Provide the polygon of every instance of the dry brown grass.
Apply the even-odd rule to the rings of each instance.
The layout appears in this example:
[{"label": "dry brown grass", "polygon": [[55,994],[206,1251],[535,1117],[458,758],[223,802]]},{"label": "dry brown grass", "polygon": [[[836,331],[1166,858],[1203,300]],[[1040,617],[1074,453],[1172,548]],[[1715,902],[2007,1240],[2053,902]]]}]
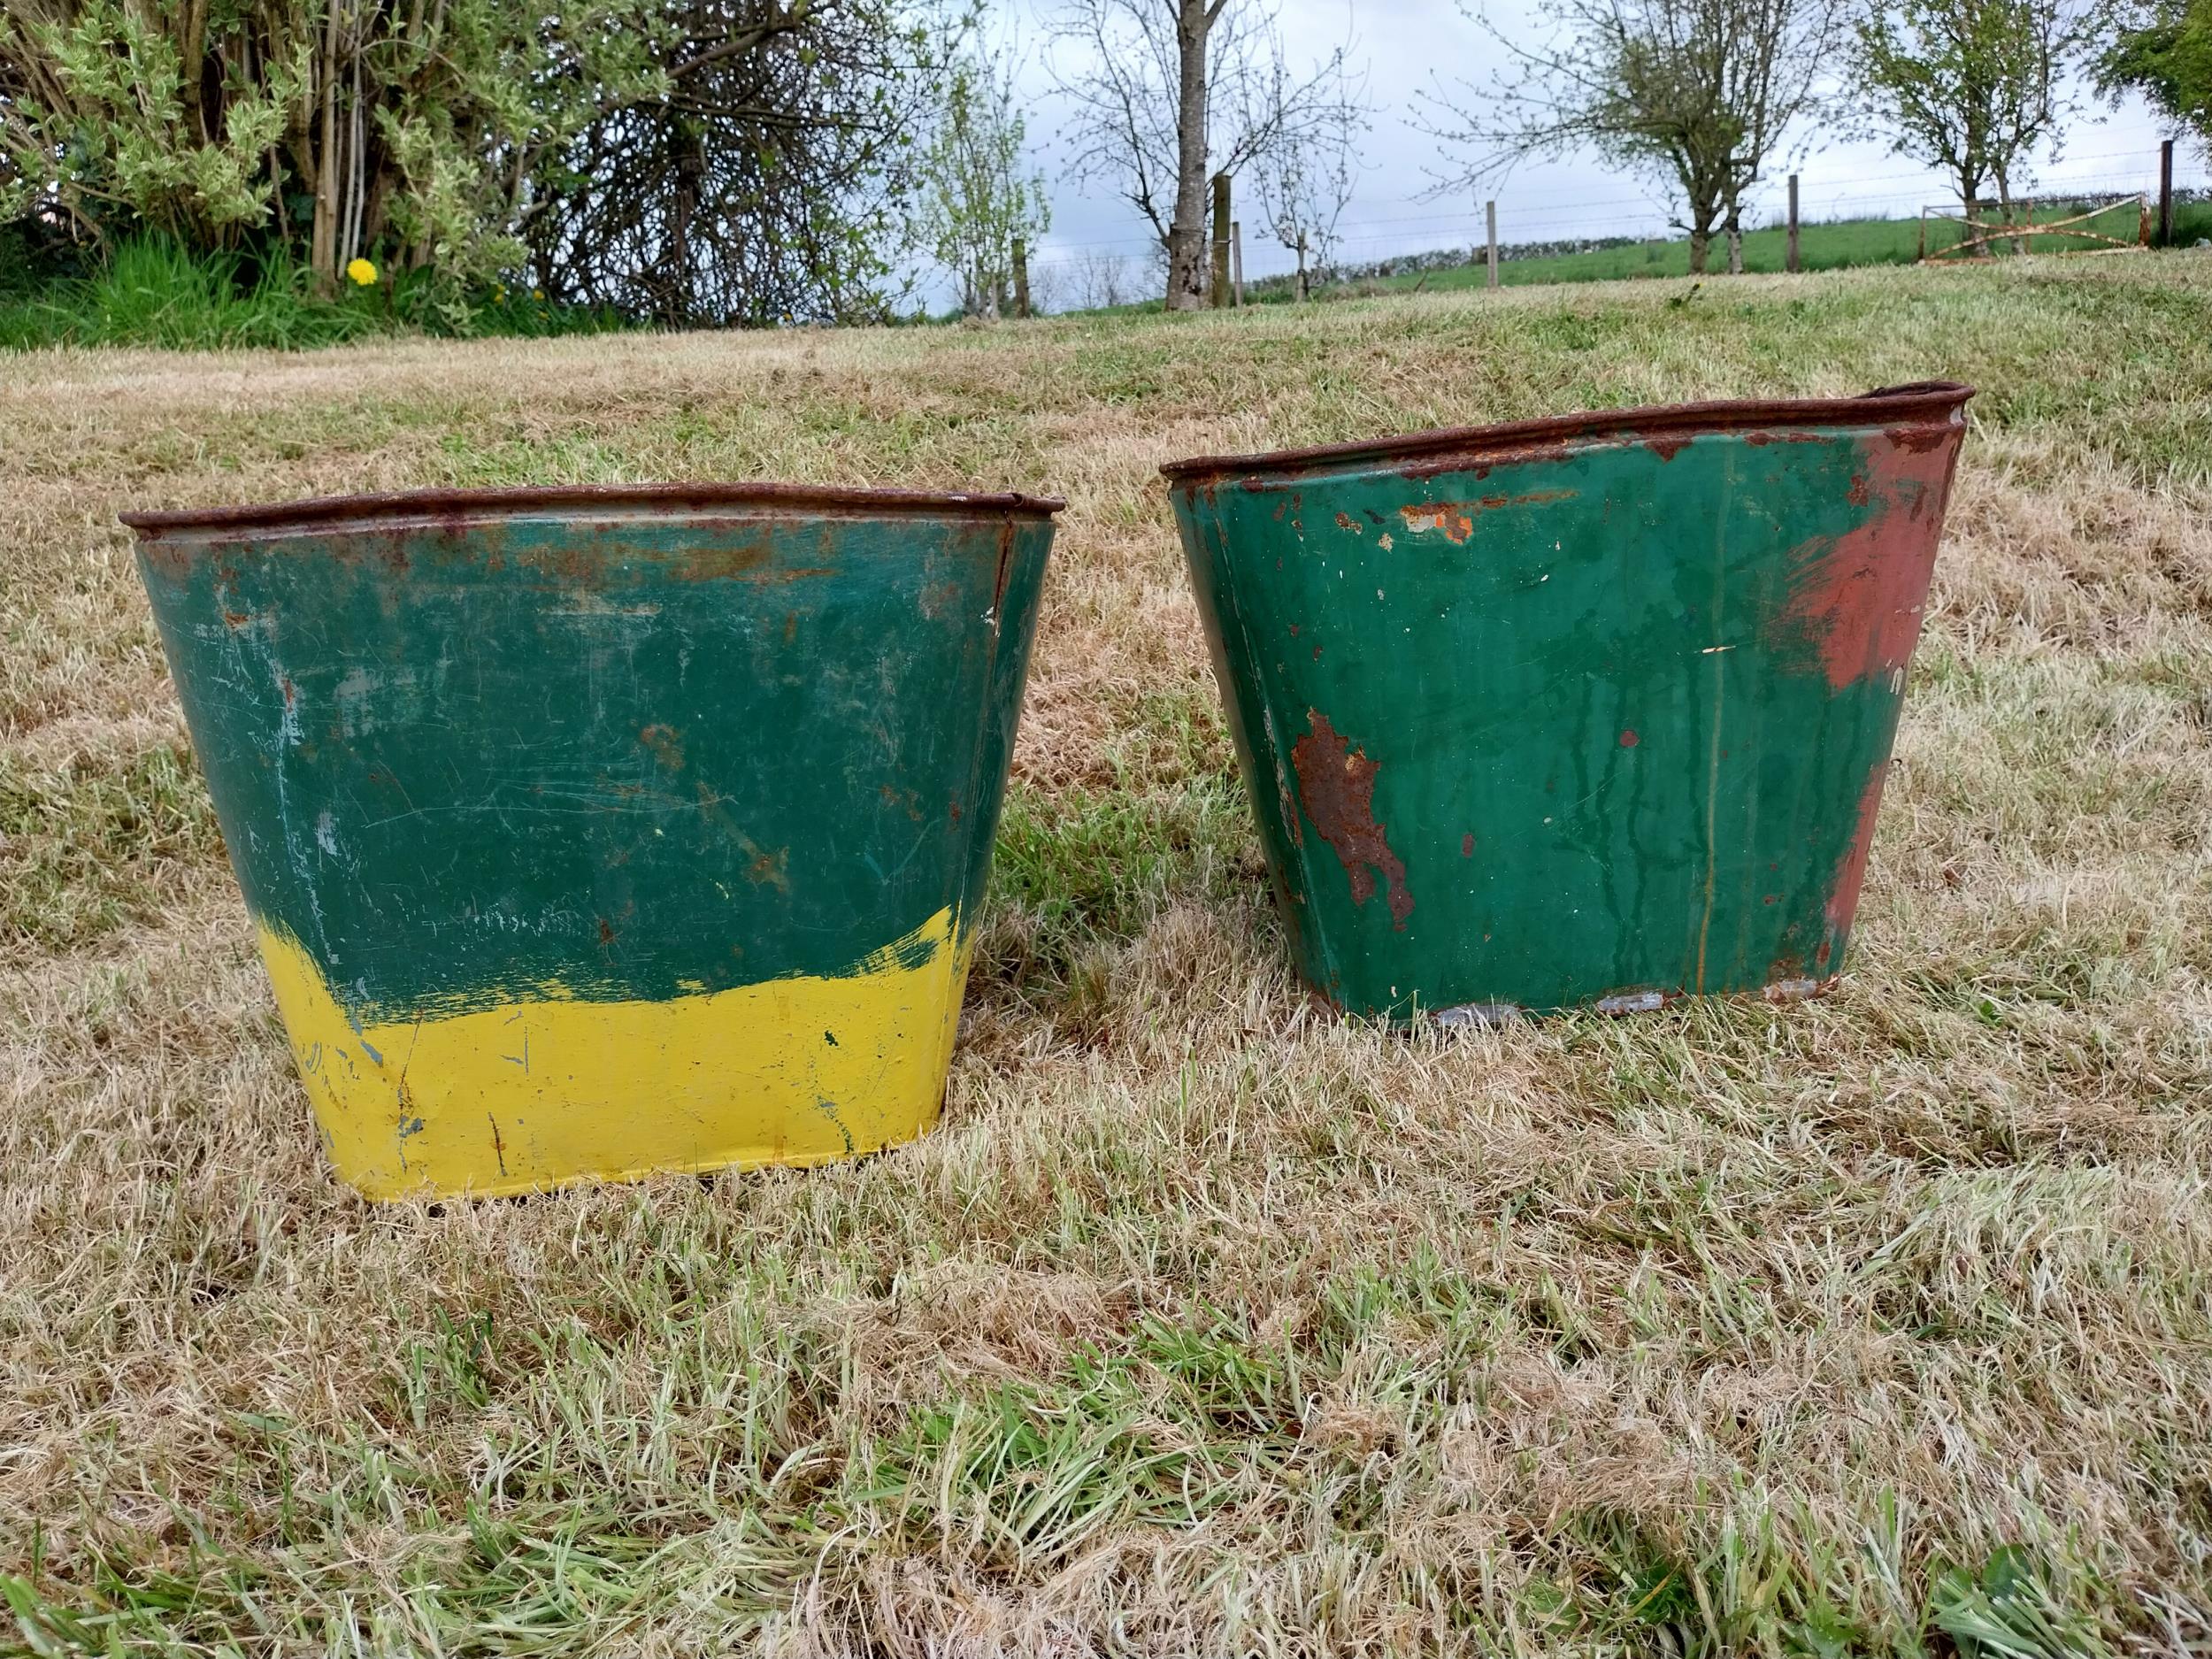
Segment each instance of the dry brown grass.
[{"label": "dry brown grass", "polygon": [[[382,346],[310,357],[0,356],[0,1563],[23,1642],[50,1650],[847,1654],[1749,1650],[1916,1652],[1995,1619],[2022,1652],[2207,1649],[2212,1610],[2212,265],[2182,255],[2074,266],[1563,290],[993,330]],[[474,1205],[368,1208],[322,1170],[165,679],[117,511],[439,483],[750,476],[1057,490],[1068,497],[979,967],[941,1132],[865,1164]],[[1316,1016],[1284,966],[1154,466],[1163,457],[1673,396],[1842,392],[1944,373],[1984,386],[1847,981],[1832,1000],[1405,1037]]]}]

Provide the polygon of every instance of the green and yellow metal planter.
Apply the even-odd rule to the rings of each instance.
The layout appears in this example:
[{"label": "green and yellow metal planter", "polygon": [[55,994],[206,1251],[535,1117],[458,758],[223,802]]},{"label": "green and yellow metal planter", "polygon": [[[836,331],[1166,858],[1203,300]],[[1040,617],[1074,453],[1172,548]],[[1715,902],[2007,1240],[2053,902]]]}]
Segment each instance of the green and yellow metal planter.
[{"label": "green and yellow metal planter", "polygon": [[1164,468],[1280,910],[1307,980],[1339,1006],[1364,1014],[1480,1017],[1586,1005],[1624,1011],[1701,992],[1809,995],[1834,981],[1852,925],[1963,426],[1969,388],[1936,382],[1837,400],[1627,410],[1292,453],[1186,461]]},{"label": "green and yellow metal planter", "polygon": [[525,1192],[589,1178],[835,1159],[912,1138],[939,1112],[1058,503],[1028,498],[727,486],[427,494],[136,517],[142,572],[302,1075],[337,1172],[370,1195]]}]

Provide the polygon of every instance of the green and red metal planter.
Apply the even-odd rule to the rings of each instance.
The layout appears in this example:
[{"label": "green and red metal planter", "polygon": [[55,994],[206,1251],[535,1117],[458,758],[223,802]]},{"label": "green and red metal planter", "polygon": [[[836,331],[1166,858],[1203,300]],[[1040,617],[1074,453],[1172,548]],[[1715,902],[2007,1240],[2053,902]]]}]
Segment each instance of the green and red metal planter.
[{"label": "green and red metal planter", "polygon": [[1360,1014],[1481,1018],[1588,1004],[1620,1011],[1712,992],[1799,998],[1832,983],[1850,931],[1963,427],[1967,387],[1932,382],[1842,399],[1640,408],[1271,455],[1183,461],[1164,469],[1279,905],[1304,978],[1333,1003]]},{"label": "green and red metal planter", "polygon": [[[910,1139],[939,1111],[1006,776],[1057,501],[741,485],[436,493],[132,517],[157,623],[304,1083],[337,1171],[370,1195],[530,1191],[588,1179],[843,1157]],[[1848,935],[1969,393],[1930,385],[1846,400],[1635,411],[1165,468],[1276,894],[1304,975],[1337,1005],[1371,1015],[1641,1007],[1701,991],[1802,995],[1833,980]]]}]

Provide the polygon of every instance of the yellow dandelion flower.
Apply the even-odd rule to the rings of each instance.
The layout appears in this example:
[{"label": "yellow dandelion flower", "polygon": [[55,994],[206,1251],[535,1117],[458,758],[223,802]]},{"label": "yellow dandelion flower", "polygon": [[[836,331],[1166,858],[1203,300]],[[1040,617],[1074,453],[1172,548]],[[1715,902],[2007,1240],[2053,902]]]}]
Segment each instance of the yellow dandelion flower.
[{"label": "yellow dandelion flower", "polygon": [[373,286],[378,280],[378,270],[374,264],[365,257],[356,257],[346,266],[346,275],[357,286],[364,288]]},{"label": "yellow dandelion flower", "polygon": [[533,300],[539,302],[544,302],[545,295],[541,288],[533,288]]}]

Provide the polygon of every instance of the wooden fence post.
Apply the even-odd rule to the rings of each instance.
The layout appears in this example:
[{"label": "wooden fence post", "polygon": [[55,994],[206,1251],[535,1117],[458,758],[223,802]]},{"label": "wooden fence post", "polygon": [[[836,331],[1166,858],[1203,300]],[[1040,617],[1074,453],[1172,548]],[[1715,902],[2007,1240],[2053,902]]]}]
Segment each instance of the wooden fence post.
[{"label": "wooden fence post", "polygon": [[1212,180],[1213,202],[1213,228],[1210,279],[1211,287],[1210,303],[1215,308],[1225,308],[1230,302],[1230,276],[1229,263],[1231,184],[1229,173],[1217,173]]},{"label": "wooden fence post", "polygon": [[1787,233],[1786,270],[1793,274],[1801,270],[1799,219],[1799,175],[1793,173],[1788,176],[1787,195]]},{"label": "wooden fence post", "polygon": [[2160,199],[2158,226],[2158,240],[2160,247],[2171,247],[2174,236],[2173,194],[2173,159],[2175,141],[2170,138],[2162,142],[2160,165]]},{"label": "wooden fence post", "polygon": [[1499,250],[1498,247],[1496,203],[1491,199],[1486,204],[1487,253],[1487,286],[1494,288],[1499,287]]},{"label": "wooden fence post", "polygon": [[1241,309],[1245,305],[1244,285],[1241,255],[1240,222],[1231,221],[1231,275],[1233,305]]},{"label": "wooden fence post", "polygon": [[1015,316],[1025,319],[1031,315],[1025,239],[1018,236],[1013,239],[1012,250],[1013,303]]}]

